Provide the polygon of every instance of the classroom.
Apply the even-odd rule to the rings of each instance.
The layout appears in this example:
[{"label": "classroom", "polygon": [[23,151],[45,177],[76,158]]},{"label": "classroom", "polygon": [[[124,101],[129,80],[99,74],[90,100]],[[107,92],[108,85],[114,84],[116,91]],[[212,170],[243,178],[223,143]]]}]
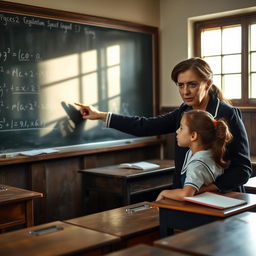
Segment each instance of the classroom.
[{"label": "classroom", "polygon": [[[36,0],[0,0],[0,29],[2,37],[0,44],[0,249],[0,255],[52,255],[227,255],[255,255],[256,249],[253,240],[256,236],[252,227],[255,223],[256,195],[256,149],[255,139],[256,89],[256,0],[250,0],[74,0]],[[233,152],[237,151],[233,161],[244,171],[239,182],[230,173],[217,189],[226,197],[243,202],[232,208],[217,209],[197,204],[166,199],[155,201],[161,191],[177,187],[177,170],[182,167],[175,156],[186,153],[177,149],[176,128],[165,129],[157,122],[152,129],[140,130],[136,118],[129,120],[124,117],[167,117],[184,103],[188,105],[191,100],[182,95],[182,90],[194,88],[190,81],[174,81],[172,72],[178,63],[199,56],[211,66],[213,73],[213,81],[233,106],[235,114],[241,123],[233,135]],[[135,163],[144,164],[141,170],[119,164]],[[242,144],[237,143],[241,129],[245,133]],[[212,109],[213,118],[223,118]],[[227,186],[234,181],[238,185],[233,188]],[[227,118],[233,122],[233,116],[226,114]],[[139,130],[132,132],[136,124]],[[89,104],[93,108],[83,108]],[[96,115],[93,121],[90,115]],[[238,161],[245,159],[245,164]]]}]

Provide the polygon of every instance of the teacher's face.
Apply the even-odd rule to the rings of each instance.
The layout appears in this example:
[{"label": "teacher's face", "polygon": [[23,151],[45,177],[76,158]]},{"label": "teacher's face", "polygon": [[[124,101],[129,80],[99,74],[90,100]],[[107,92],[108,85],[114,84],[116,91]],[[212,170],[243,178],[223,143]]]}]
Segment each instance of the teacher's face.
[{"label": "teacher's face", "polygon": [[189,105],[190,106],[194,109],[198,109],[205,110],[209,100],[208,92],[212,83],[209,81],[204,81],[200,78],[197,75],[193,70],[188,70],[184,72],[183,72],[178,75],[177,83],[178,89],[179,87],[179,92],[185,104]]}]

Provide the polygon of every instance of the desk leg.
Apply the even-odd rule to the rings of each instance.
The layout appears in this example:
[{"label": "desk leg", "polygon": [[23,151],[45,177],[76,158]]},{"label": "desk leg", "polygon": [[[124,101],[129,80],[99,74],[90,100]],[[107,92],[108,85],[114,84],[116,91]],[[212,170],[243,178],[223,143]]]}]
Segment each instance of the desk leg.
[{"label": "desk leg", "polygon": [[169,210],[164,208],[160,208],[159,211],[160,227],[160,238],[163,238],[174,234],[174,229],[170,227],[169,219],[170,219],[168,215],[169,215]]},{"label": "desk leg", "polygon": [[124,182],[122,189],[122,204],[123,206],[131,204],[130,188],[126,182]]},{"label": "desk leg", "polygon": [[33,226],[34,224],[34,220],[33,205],[33,200],[31,199],[32,200],[27,200],[26,203],[26,226],[29,227]]},{"label": "desk leg", "polygon": [[171,235],[174,233],[174,229],[185,230],[186,230],[197,227],[201,225],[207,224],[214,221],[221,219],[221,218],[215,216],[211,216],[193,213],[174,210],[164,208],[160,208],[160,234],[161,238]]}]

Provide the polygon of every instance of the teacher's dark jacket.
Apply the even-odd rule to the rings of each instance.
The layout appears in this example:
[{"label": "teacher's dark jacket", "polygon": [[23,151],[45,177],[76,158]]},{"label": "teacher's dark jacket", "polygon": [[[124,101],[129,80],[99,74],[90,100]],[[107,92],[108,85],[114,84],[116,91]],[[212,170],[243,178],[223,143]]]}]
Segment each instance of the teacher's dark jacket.
[{"label": "teacher's dark jacket", "polygon": [[[241,114],[240,110],[219,100],[215,95],[210,94],[210,99],[206,110],[212,114],[215,119],[224,118],[228,124],[233,137],[233,139],[227,147],[227,151],[224,158],[231,161],[230,166],[225,170],[223,175],[220,176],[216,179],[215,184],[220,191],[229,191],[233,190],[242,191],[242,185],[247,182],[252,172],[247,134],[241,118]],[[107,120],[107,126],[136,136],[152,136],[166,134],[175,132],[179,127],[181,117],[183,112],[193,109],[191,107],[183,103],[179,108],[169,113],[155,117],[146,118],[144,117],[130,117],[114,114],[109,114]],[[187,152],[188,148],[183,148],[178,146],[175,140],[175,167],[174,188],[178,188],[181,187],[180,174],[186,152]]]}]

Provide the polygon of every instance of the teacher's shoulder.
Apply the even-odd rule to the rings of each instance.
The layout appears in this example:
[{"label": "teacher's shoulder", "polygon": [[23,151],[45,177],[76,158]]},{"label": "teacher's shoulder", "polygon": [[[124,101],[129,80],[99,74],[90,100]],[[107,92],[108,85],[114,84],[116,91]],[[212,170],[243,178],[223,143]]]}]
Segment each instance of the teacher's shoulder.
[{"label": "teacher's shoulder", "polygon": [[221,116],[225,118],[230,119],[235,117],[236,118],[241,118],[241,110],[238,108],[227,103],[221,101],[220,104],[219,110],[219,114],[220,118]]}]

